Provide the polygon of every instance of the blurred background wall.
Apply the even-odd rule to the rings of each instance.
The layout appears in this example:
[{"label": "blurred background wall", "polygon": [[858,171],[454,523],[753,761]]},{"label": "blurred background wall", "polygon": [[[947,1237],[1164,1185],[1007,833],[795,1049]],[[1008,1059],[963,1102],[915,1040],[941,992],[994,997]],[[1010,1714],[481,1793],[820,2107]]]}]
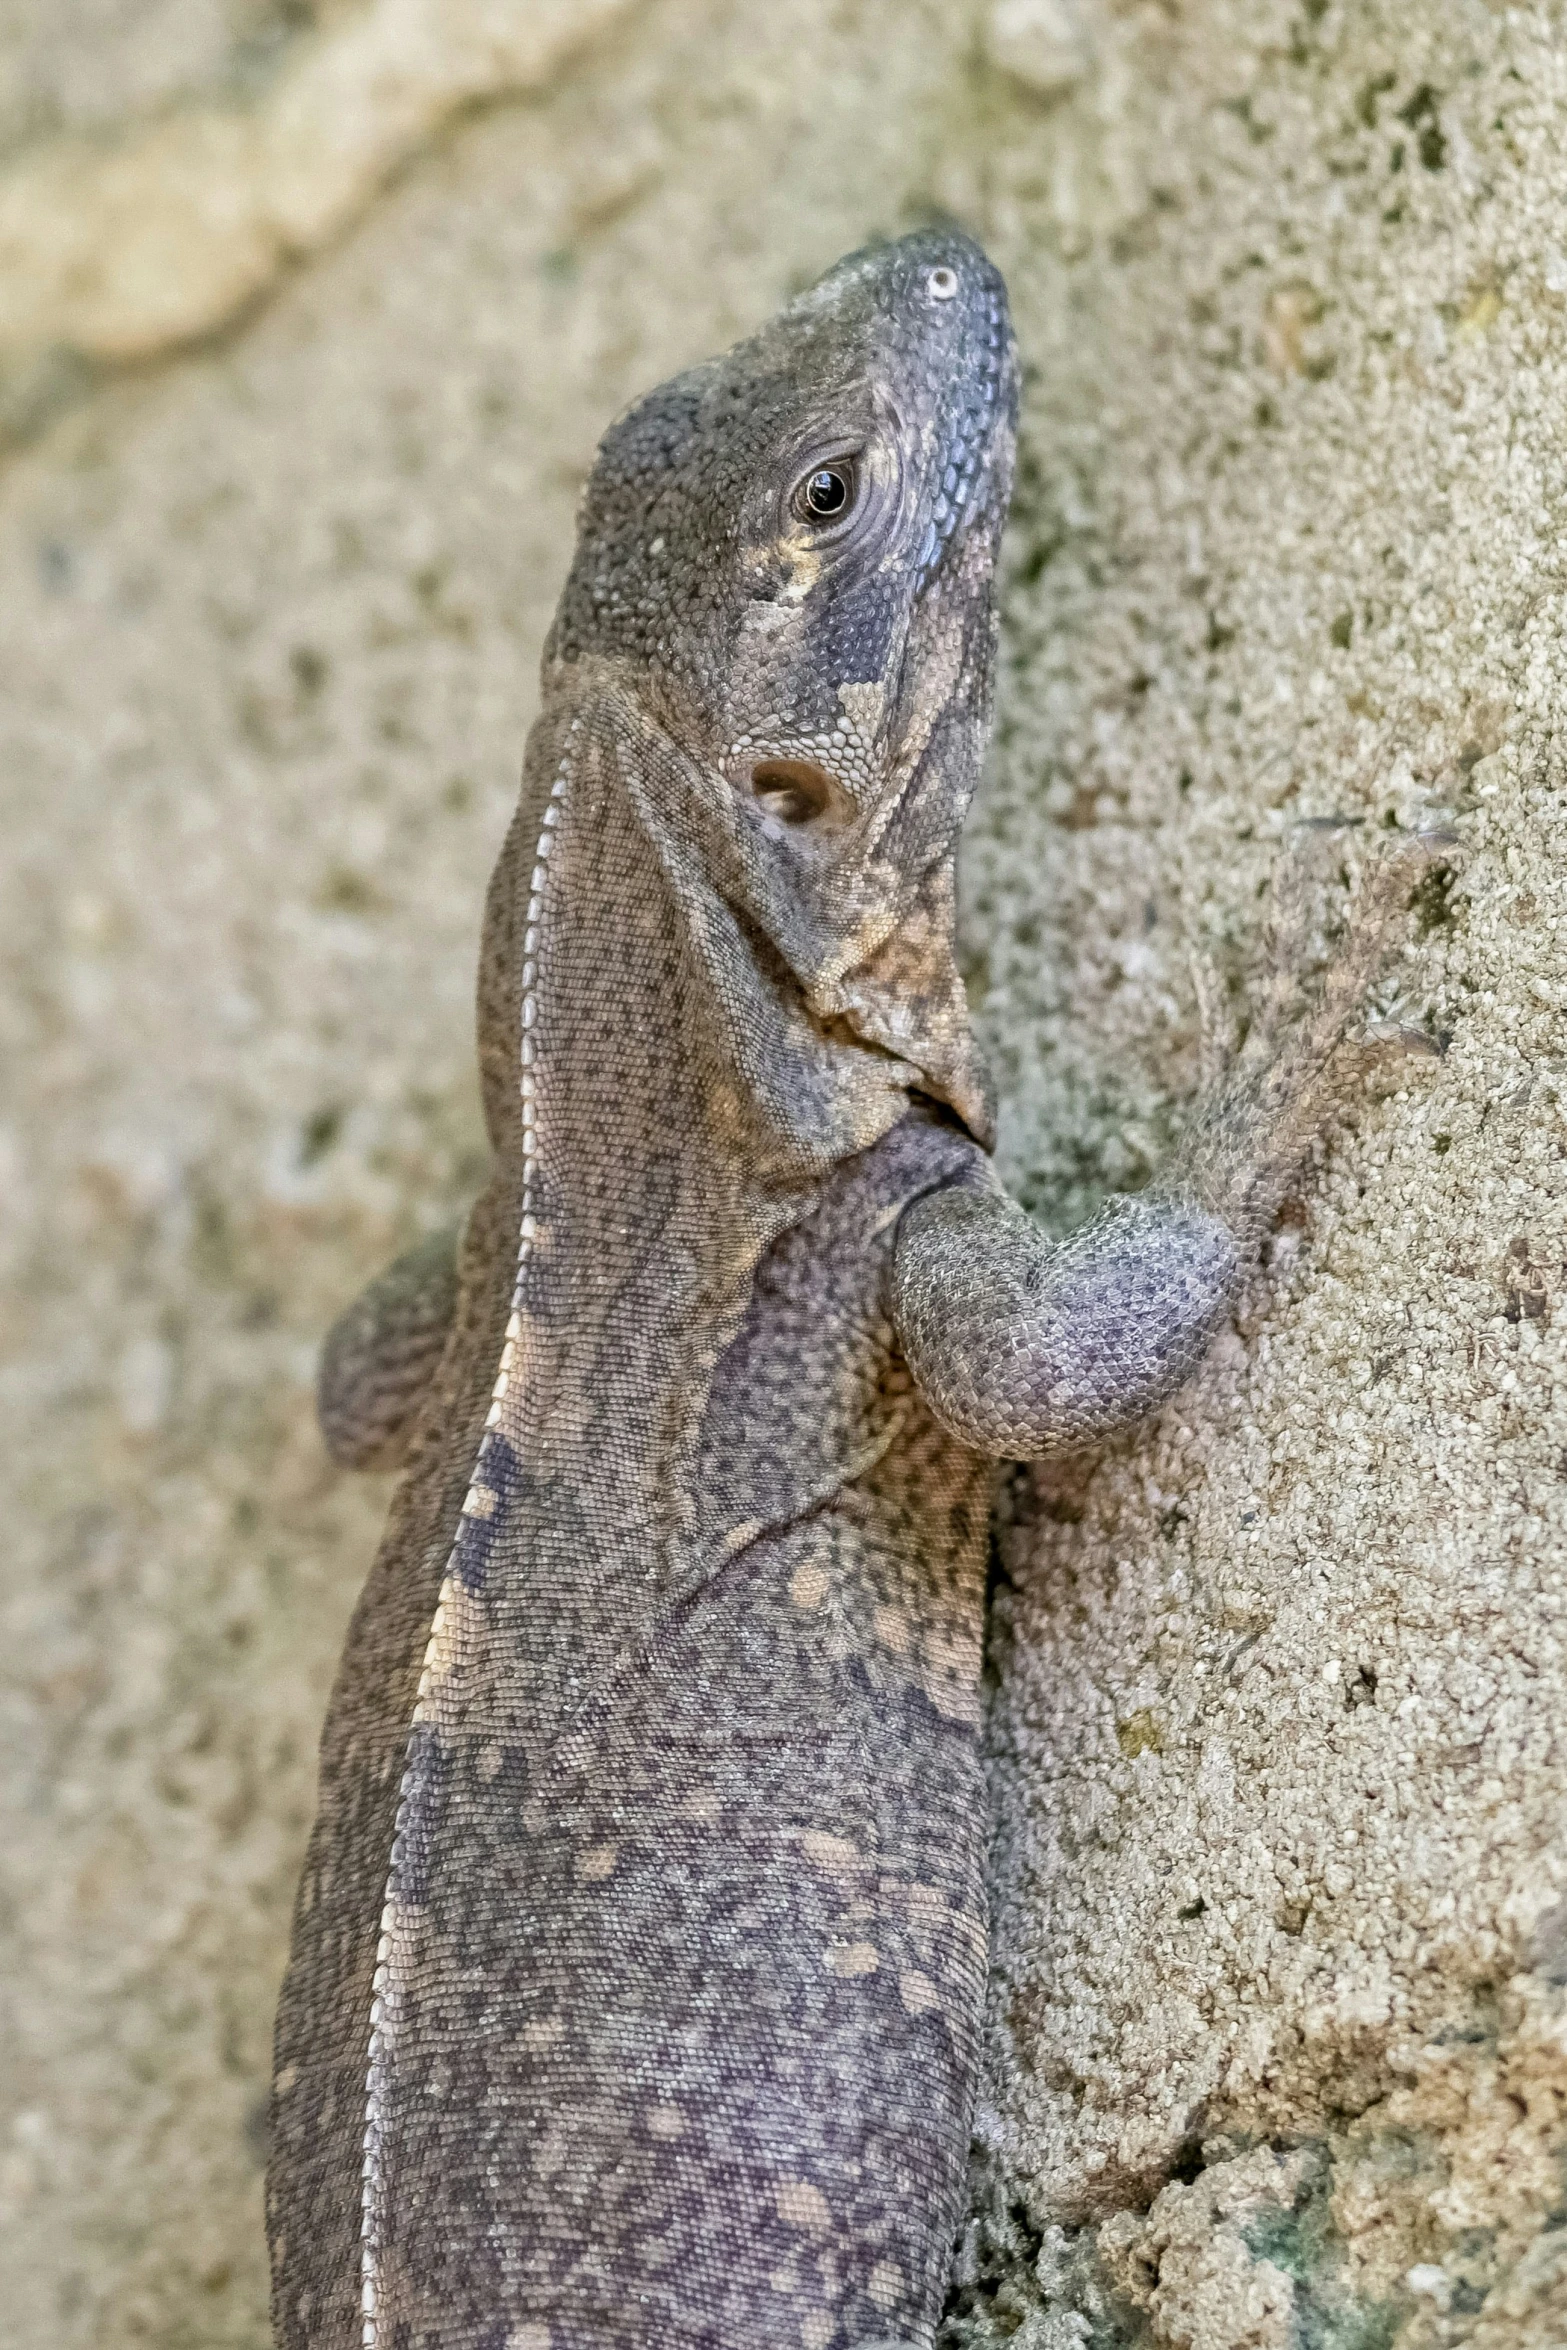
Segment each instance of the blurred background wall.
[{"label": "blurred background wall", "polygon": [[43,2350],[258,2350],[267,2339],[259,2196],[268,2036],[329,1673],[387,1496],[328,1467],[311,1423],[312,1357],[325,1323],[390,1252],[465,1203],[483,1169],[469,1007],[481,890],[508,814],[578,486],[601,427],[633,393],[748,328],[850,245],[948,209],[986,238],[1012,281],[1029,374],[995,770],[969,836],[965,933],[971,989],[1007,1098],[1004,1171],[1052,1225],[1147,1177],[1196,1078],[1191,943],[1239,984],[1255,968],[1269,874],[1302,818],[1348,815],[1351,866],[1387,824],[1455,810],[1470,849],[1462,882],[1426,892],[1378,1006],[1441,1033],[1445,1060],[1389,1072],[1321,1153],[1207,1372],[1136,1444],[1008,1491],[996,1641],[997,1952],[991,2057],[951,2343],[1547,2350],[1567,2339],[1567,1854],[1563,1844],[1567,950],[1559,747],[1567,50],[1557,9],[1409,0],[10,0],[0,19],[0,1083],[7,1483],[0,1579],[5,1787],[0,2340]]}]

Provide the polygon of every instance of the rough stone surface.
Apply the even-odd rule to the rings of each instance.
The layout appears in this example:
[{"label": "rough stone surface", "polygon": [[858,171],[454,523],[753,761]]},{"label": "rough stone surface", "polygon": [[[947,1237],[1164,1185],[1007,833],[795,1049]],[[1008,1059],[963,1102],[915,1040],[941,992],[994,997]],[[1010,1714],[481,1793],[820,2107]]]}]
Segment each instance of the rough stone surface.
[{"label": "rough stone surface", "polygon": [[145,361],[225,326],[290,264],[307,258],[343,231],[392,175],[463,109],[533,90],[626,11],[629,0],[532,0],[525,10],[501,0],[374,0],[292,43],[258,91],[228,90],[224,102],[174,107],[123,137],[61,135],[28,150],[0,180],[0,271],[8,290],[0,324],[0,420],[16,438],[106,365]]},{"label": "rough stone surface", "polygon": [[[1059,157],[1042,188],[1014,149],[991,183],[1005,253],[1023,249],[1037,379],[1009,610],[1012,690],[996,784],[970,865],[972,931],[1012,1112],[1005,1157],[1053,1218],[1102,1181],[1138,1181],[1166,1131],[1190,1034],[1182,930],[1225,966],[1255,932],[1255,894],[1292,825],[1341,811],[1365,826],[1448,806],[1472,847],[1461,885],[1421,895],[1411,949],[1383,1000],[1452,1039],[1443,1065],[1356,1109],[1274,1240],[1237,1326],[1192,1390],[1137,1443],[1017,1499],[998,1633],[999,1929],[992,2046],[992,2160],[1030,2226],[1086,2230],[1152,2204],[1138,2285],[1104,2262],[1131,2337],[1228,2350],[1269,2339],[1270,2265],[1296,2277],[1287,2340],[1552,2344],[1567,2338],[1561,2183],[1567,2089],[1552,1918],[1561,1899],[1567,1395],[1556,1292],[1564,1248],[1562,779],[1555,734],[1562,326],[1551,238],[1560,217],[1561,49],[1544,21],[1458,8],[1288,14],[1203,8],[1179,28],[1106,36],[1102,73],[1122,90],[1097,212]],[[1169,2178],[1270,2146],[1313,2153],[1290,2258],[1261,2252],[1255,2291],[1226,2266],[1271,2230],[1216,2218]],[[1038,2280],[1043,2312],[1095,2308]]]},{"label": "rough stone surface", "polygon": [[[1139,1443],[1010,1488],[996,1639],[997,1958],[990,2085],[952,2344],[1556,2350],[1567,2335],[1567,1863],[1561,1810],[1567,1591],[1567,978],[1560,646],[1567,53],[1558,9],[1195,0],[1187,10],[651,0],[539,92],[456,127],[227,343],[103,387],[0,474],[5,1099],[0,1127],[11,1481],[3,1594],[8,1890],[1,2340],[69,2349],[264,2343],[257,2129],[270,2019],[326,1681],[386,1492],[329,1470],[309,1420],[313,1347],[357,1282],[472,1191],[481,1159],[468,1014],[480,888],[507,812],[578,479],[600,426],[632,392],[753,323],[845,246],[944,203],[981,231],[1009,273],[1029,368],[1024,472],[1009,557],[1002,739],[967,857],[970,979],[1003,1079],[1005,1171],[1052,1225],[1147,1175],[1197,1077],[1191,946],[1239,987],[1257,954],[1268,874],[1301,818],[1352,815],[1351,863],[1387,815],[1453,809],[1470,847],[1458,886],[1428,891],[1379,1007],[1449,1036],[1445,1061],[1386,1069],[1304,1180],[1238,1320],[1198,1382]],[[75,3],[0,28],[0,136],[71,132],[226,97],[264,8],[114,10]],[[1083,70],[1031,83],[1005,45],[1060,16]]]}]

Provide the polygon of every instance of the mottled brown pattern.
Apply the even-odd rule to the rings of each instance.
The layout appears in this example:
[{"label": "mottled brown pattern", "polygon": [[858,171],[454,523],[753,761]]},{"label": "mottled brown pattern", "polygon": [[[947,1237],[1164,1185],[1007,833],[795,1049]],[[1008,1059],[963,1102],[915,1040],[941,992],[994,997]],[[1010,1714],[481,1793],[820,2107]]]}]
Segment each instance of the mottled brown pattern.
[{"label": "mottled brown pattern", "polygon": [[[1232,1292],[1275,1130],[1293,1148],[1347,1015],[1353,974],[1272,1090],[1244,1060],[1169,1187],[1054,1250],[1004,1196],[989,1169],[990,1109],[952,956],[953,859],[990,719],[993,561],[1010,482],[1015,369],[1000,280],[965,238],[935,231],[849,259],[750,343],[650,395],[604,441],[545,665],[546,702],[486,914],[479,1044],[497,1173],[464,1229],[450,1338],[422,1407],[409,1404],[453,1288],[438,1251],[374,1288],[332,1345],[325,1393],[340,1453],[410,1449],[390,1528],[354,1623],[323,1743],[321,1798],[280,2014],[269,2209],[279,2345],[308,2350],[929,2350],[959,2210],[986,1955],[978,1689],[990,1455],[1081,1439],[1144,1411],[1193,1365]],[[812,517],[799,487],[826,467],[844,488],[841,513]]]}]

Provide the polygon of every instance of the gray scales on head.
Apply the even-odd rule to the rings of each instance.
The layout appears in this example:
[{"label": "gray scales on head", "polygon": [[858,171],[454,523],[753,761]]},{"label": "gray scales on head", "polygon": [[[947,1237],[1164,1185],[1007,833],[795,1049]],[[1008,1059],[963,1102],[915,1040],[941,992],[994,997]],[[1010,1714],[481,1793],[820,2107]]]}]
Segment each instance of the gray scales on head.
[{"label": "gray scales on head", "polygon": [[478,1041],[496,1172],[460,1231],[396,1265],[337,1326],[322,1365],[322,1424],[339,1459],[405,1464],[385,1539],[352,1624],[323,1739],[320,1798],[279,2015],[268,2201],[277,2342],[291,2350],[929,2350],[960,2212],[986,1964],[979,1662],[992,1461],[1090,1441],[1148,1411],[1197,1364],[1330,1087],[1342,1040],[1423,843],[1386,863],[1314,1004],[1282,988],[1210,1091],[1170,1174],[1058,1247],[1039,1236],[993,1175],[990,1105],[953,956],[954,856],[989,731],[995,640],[993,572],[1012,474],[1017,368],[1001,278],[971,241],[936,230],[850,256],[751,340],[650,394],[607,433],[583,500],[577,553],[543,659],[543,706],[485,916]]}]

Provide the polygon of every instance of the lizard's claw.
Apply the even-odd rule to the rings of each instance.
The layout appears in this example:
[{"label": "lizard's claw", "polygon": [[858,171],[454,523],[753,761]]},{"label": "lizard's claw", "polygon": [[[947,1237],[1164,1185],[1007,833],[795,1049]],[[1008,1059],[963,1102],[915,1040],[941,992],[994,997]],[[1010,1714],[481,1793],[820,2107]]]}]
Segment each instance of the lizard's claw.
[{"label": "lizard's claw", "polygon": [[1385,1052],[1442,1059],[1446,1048],[1440,1039],[1411,1023],[1394,1020],[1381,1020],[1368,1023],[1361,1044],[1379,1054]]},{"label": "lizard's claw", "polygon": [[1239,1040],[1235,1018],[1225,1001],[1222,982],[1211,958],[1195,946],[1188,951],[1188,963],[1199,1015],[1199,1057],[1201,1090],[1209,1093],[1218,1083],[1236,1055]]}]

